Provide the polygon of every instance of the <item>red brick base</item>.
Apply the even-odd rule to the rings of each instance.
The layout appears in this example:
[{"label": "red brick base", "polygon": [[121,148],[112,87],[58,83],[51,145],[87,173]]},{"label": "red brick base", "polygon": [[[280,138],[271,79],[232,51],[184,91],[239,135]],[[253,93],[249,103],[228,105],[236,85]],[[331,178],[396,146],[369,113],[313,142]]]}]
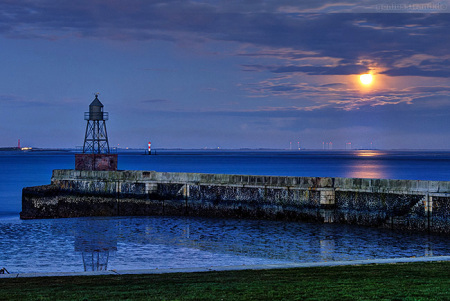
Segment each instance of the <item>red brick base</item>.
[{"label": "red brick base", "polygon": [[86,170],[109,171],[113,171],[117,170],[118,154],[75,154],[75,170]]}]

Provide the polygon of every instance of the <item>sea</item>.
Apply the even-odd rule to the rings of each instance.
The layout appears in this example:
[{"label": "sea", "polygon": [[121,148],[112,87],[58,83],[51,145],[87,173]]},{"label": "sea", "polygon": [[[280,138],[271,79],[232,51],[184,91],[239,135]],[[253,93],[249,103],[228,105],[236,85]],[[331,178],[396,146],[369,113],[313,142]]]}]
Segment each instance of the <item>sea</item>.
[{"label": "sea", "polygon": [[[0,269],[4,267],[11,273],[46,272],[69,272],[103,270],[153,269],[310,262],[450,255],[450,241],[444,236],[421,233],[412,233],[346,225],[190,217],[151,216],[147,217],[102,217],[36,220],[20,220],[19,215],[21,208],[21,189],[25,187],[49,184],[53,169],[74,169],[74,150],[42,150],[38,151],[0,151]],[[375,178],[450,181],[450,151],[364,150],[335,151],[331,150],[157,150],[150,156],[145,154],[144,150],[121,150],[119,154],[118,168],[122,170],[153,170],[158,171],[258,175]]]}]

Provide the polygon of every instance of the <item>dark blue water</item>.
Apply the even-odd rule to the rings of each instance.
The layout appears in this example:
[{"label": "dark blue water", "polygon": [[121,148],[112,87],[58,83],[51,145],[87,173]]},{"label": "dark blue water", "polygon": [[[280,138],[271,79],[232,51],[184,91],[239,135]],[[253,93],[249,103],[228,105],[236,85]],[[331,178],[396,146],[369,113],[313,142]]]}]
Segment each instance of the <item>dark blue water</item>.
[{"label": "dark blue water", "polygon": [[120,155],[119,167],[123,169],[148,169],[160,171],[171,171],[236,174],[265,175],[274,175],[318,177],[348,177],[371,178],[406,179],[417,180],[450,180],[450,152],[436,151],[389,151],[362,150],[358,151],[196,151],[176,151],[168,152],[158,151],[156,156],[148,156],[140,157],[133,154],[124,154]]},{"label": "dark blue water", "polygon": [[[119,154],[119,169],[142,170],[151,170],[171,172],[189,172],[264,175],[335,177],[379,178],[422,180],[435,180],[446,181],[450,180],[450,152],[438,151],[376,151],[372,150],[360,151],[221,151],[217,150],[209,151],[166,151],[158,150],[157,155],[147,156],[142,152],[124,152]],[[70,152],[0,152],[0,214],[19,214],[21,206],[21,188],[31,186],[49,184],[52,170],[57,169],[74,169],[74,154]]]},{"label": "dark blue water", "polygon": [[380,258],[411,257],[449,255],[449,243],[447,237],[408,234],[383,230],[342,225],[226,219],[215,219],[188,217],[112,217],[108,218],[83,218],[22,221],[15,219],[0,219],[0,266],[5,267],[11,272],[25,272],[76,271],[106,269],[110,270],[221,266],[350,260],[360,260]]},{"label": "dark blue water", "polygon": [[[0,152],[0,268],[5,267],[12,272],[57,271],[76,271],[106,269],[162,268],[297,262],[363,259],[438,255],[449,255],[449,242],[445,237],[422,234],[402,233],[385,230],[339,225],[325,225],[305,223],[176,217],[106,218],[84,218],[22,221],[17,217],[21,207],[21,191],[22,187],[49,184],[52,169],[72,169],[74,165],[74,154],[70,152]],[[344,152],[318,151],[157,151],[157,155],[146,156],[136,152],[119,153],[119,169],[152,170],[161,171],[269,175],[378,178],[434,180],[450,180],[450,152],[350,151]]]}]

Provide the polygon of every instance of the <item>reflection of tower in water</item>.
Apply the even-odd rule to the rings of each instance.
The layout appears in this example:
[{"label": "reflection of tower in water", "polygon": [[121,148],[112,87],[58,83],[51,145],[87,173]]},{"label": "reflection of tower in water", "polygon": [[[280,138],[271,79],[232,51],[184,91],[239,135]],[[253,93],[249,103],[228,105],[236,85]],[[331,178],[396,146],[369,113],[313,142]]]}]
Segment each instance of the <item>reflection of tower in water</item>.
[{"label": "reflection of tower in water", "polygon": [[322,261],[334,261],[335,253],[335,240],[332,238],[328,239],[320,239],[319,243],[320,247],[320,257]]},{"label": "reflection of tower in water", "polygon": [[75,238],[75,252],[81,252],[83,261],[84,271],[101,271],[107,270],[108,262],[111,252],[117,251],[117,240],[115,228],[111,227],[110,223],[106,223],[96,220],[86,220],[79,224]]},{"label": "reflection of tower in water", "polygon": [[86,241],[79,237],[76,237],[75,246],[75,251],[81,252],[83,261],[84,271],[98,271],[107,270],[108,261],[109,259],[110,251],[116,251],[117,247],[111,244],[106,244],[101,241]]}]

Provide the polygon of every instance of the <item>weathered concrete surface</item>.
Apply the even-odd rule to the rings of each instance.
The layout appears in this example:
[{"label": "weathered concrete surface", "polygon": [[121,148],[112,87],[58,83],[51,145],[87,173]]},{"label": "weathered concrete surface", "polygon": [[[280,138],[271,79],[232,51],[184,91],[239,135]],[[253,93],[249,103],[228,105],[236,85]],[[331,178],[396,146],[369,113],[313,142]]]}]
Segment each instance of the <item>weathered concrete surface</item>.
[{"label": "weathered concrete surface", "polygon": [[100,171],[54,170],[51,185],[23,188],[23,194],[21,219],[89,216],[182,215],[265,219],[278,219],[344,223],[397,229],[429,231],[439,233],[450,233],[450,182],[373,179],[298,177],[257,176],[185,173],[169,173],[149,171]]}]

